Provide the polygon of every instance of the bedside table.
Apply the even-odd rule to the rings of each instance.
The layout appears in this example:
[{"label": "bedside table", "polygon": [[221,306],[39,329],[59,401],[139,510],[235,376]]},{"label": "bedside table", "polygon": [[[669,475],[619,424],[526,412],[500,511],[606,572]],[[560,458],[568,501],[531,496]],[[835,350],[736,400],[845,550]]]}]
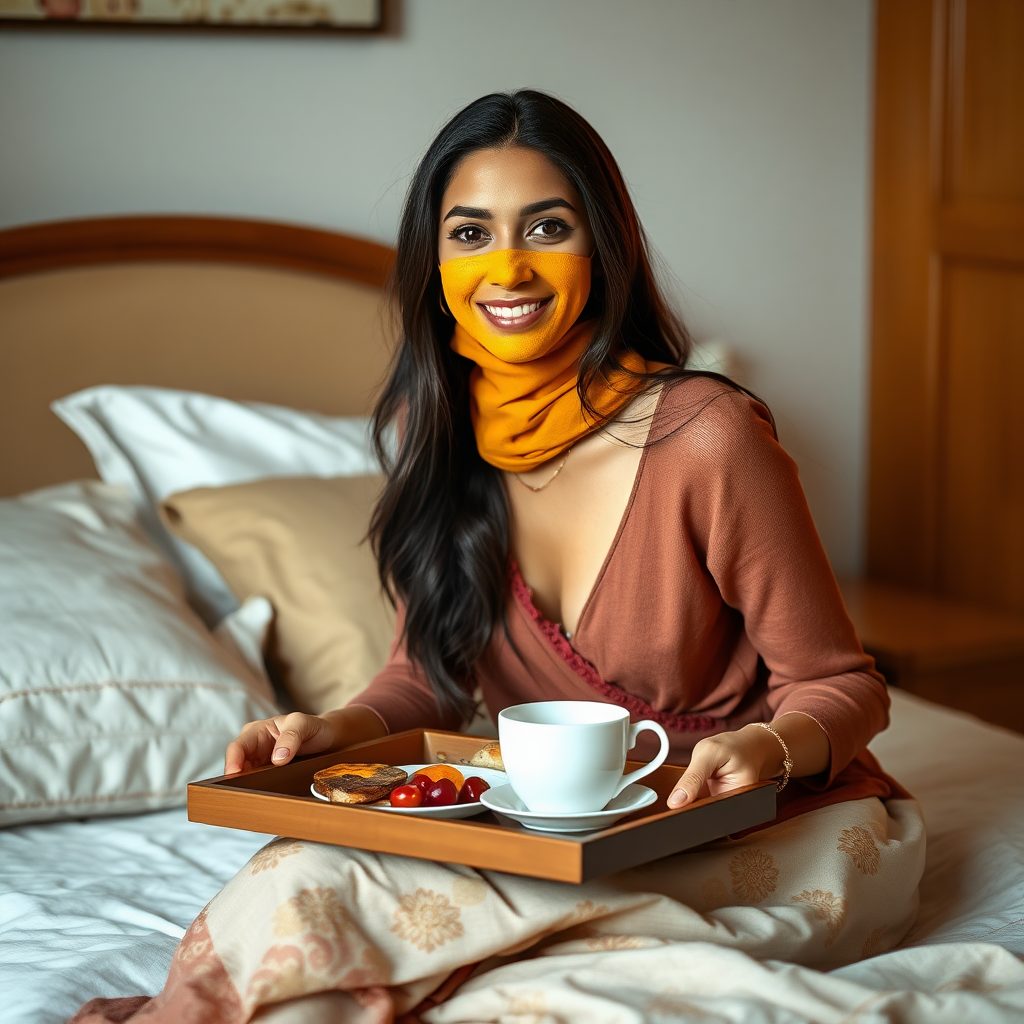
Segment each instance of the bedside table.
[{"label": "bedside table", "polygon": [[935,702],[965,711],[995,724],[1024,732],[1024,618],[980,607],[947,600],[934,595],[869,580],[840,580],[844,600],[865,650],[873,656],[889,683]]}]

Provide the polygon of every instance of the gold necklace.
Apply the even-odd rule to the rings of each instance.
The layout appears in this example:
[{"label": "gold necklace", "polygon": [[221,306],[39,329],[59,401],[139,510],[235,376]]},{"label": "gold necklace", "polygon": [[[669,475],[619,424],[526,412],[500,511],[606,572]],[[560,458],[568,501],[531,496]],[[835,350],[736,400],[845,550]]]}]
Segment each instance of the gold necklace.
[{"label": "gold necklace", "polygon": [[525,481],[520,474],[513,474],[514,478],[524,486],[536,493],[548,487],[561,472],[573,448],[571,446],[565,453],[560,463],[550,478],[542,484],[538,486],[532,485]]}]

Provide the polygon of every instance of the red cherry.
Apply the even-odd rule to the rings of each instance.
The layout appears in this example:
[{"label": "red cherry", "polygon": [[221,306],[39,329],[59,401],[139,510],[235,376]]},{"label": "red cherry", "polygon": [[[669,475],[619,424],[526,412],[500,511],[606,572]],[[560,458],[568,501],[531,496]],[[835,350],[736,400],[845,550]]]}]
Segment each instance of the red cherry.
[{"label": "red cherry", "polygon": [[390,796],[390,804],[395,807],[409,808],[418,807],[422,805],[424,801],[424,795],[419,786],[411,785],[404,785],[393,790]]},{"label": "red cherry", "polygon": [[490,784],[480,777],[467,777],[457,799],[459,803],[471,803],[478,802],[482,793],[490,789]]},{"label": "red cherry", "polygon": [[427,791],[435,782],[427,776],[422,774],[416,773],[408,780],[407,784],[418,787],[425,795]]},{"label": "red cherry", "polygon": [[458,792],[453,782],[448,779],[442,779],[432,784],[425,794],[424,801],[424,806],[445,806],[457,804],[458,799]]}]

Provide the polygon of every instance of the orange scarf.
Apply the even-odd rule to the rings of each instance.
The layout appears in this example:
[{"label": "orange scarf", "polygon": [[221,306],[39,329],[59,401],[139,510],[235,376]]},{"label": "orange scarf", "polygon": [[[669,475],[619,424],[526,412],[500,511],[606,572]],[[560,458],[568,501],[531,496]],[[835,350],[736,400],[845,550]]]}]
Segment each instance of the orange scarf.
[{"label": "orange scarf", "polygon": [[[446,261],[440,268],[444,295],[456,323],[450,347],[476,364],[470,378],[471,414],[480,455],[496,468],[522,473],[555,458],[609,419],[640,390],[628,373],[615,370],[608,381],[598,377],[593,383],[589,397],[600,418],[595,422],[584,413],[577,390],[579,359],[591,341],[595,321],[577,322],[590,293],[590,258],[561,252],[522,250],[502,250]],[[508,291],[537,276],[555,293],[539,324],[522,331],[502,331],[492,325],[473,299],[484,280]],[[618,360],[629,371],[644,373],[648,366],[638,354],[624,351]]]}]

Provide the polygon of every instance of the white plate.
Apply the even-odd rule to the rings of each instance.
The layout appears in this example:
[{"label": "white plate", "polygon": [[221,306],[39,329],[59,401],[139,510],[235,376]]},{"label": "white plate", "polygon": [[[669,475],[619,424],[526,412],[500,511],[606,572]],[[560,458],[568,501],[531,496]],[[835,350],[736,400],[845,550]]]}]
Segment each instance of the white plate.
[{"label": "white plate", "polygon": [[[443,806],[406,808],[394,807],[387,803],[363,805],[342,805],[437,819],[456,819],[467,818],[481,813],[486,809],[480,801],[469,803]],[[478,777],[489,783],[493,787],[503,787],[507,785],[507,776],[502,772],[496,770],[469,766],[455,765],[465,778]],[[410,778],[419,770],[440,762],[405,765],[396,766],[408,772]],[[311,783],[310,790],[313,796],[322,801],[329,802],[329,798],[317,792]]]},{"label": "white plate", "polygon": [[482,794],[481,801],[488,809],[517,821],[531,829],[552,832],[583,832],[608,827],[618,820],[640,809],[649,806],[657,800],[657,794],[647,787],[637,784],[630,784],[601,811],[555,815],[548,813],[530,812],[516,795],[511,786],[506,784],[489,790]]}]

